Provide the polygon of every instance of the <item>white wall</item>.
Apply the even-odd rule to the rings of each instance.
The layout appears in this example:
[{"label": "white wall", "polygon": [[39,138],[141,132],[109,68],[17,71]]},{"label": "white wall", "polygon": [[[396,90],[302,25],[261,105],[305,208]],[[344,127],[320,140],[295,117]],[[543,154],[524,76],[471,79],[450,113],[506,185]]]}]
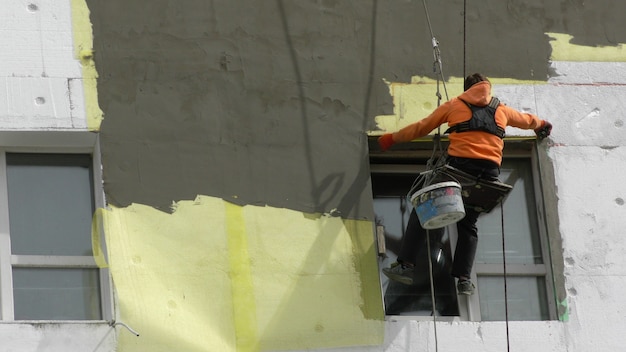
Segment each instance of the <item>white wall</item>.
[{"label": "white wall", "polygon": [[[84,105],[81,65],[74,55],[70,1],[47,0],[35,1],[5,1],[0,6],[0,95],[0,146],[25,146],[32,134],[25,135],[22,131],[83,131],[87,129]],[[0,321],[0,351],[23,352],[73,352],[102,352],[115,350],[116,338],[115,330],[106,322],[20,322]],[[64,133],[57,136],[65,139],[69,147],[90,136]],[[54,136],[35,133],[40,137],[36,146],[45,147]]]},{"label": "white wall", "polygon": [[56,322],[31,322],[21,323],[1,322],[0,327],[0,351],[7,352],[70,352],[74,351],[91,352],[106,352],[115,351],[115,329],[124,329],[119,326],[114,329],[107,324],[95,323],[65,322],[61,323]]},{"label": "white wall", "polygon": [[30,2],[22,1],[3,1],[0,10],[0,49],[0,86],[3,90],[0,94],[0,130],[31,130],[86,129],[80,61],[73,59],[73,40],[70,1],[43,0]]}]

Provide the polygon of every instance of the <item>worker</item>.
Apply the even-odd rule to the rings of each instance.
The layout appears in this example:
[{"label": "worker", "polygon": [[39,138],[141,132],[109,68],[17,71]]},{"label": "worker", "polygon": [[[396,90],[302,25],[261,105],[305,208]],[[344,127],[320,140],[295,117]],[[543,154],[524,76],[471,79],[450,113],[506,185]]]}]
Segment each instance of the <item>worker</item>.
[{"label": "worker", "polygon": [[[540,141],[550,135],[552,126],[548,121],[543,120],[532,114],[520,112],[501,103],[491,95],[491,84],[487,77],[479,73],[475,73],[466,77],[464,81],[464,93],[446,102],[437,108],[426,118],[405,127],[394,133],[386,133],[378,138],[378,143],[384,152],[396,143],[407,142],[427,135],[433,130],[446,122],[450,126],[449,142],[447,164],[480,179],[488,181],[497,181],[500,173],[504,143],[503,139],[505,126],[511,126],[523,129],[533,129]],[[457,280],[457,294],[470,295],[474,294],[475,286],[470,279],[478,240],[476,223],[480,212],[471,207],[465,207],[465,217],[456,223],[458,236],[451,273]],[[397,260],[388,268],[383,268],[383,273],[391,279],[409,285],[413,283],[416,256],[426,238],[426,231],[419,222],[416,212],[412,211],[401,245]],[[429,231],[443,231],[442,228]]]}]

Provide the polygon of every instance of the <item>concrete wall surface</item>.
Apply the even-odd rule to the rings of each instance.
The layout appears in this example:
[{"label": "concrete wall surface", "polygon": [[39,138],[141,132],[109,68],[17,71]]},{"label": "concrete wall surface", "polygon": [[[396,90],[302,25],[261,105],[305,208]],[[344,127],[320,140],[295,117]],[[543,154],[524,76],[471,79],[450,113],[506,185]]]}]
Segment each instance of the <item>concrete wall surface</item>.
[{"label": "concrete wall surface", "polygon": [[[74,16],[78,8],[73,1],[10,1],[2,1],[0,8],[0,83],[3,92],[0,96],[0,147],[21,150],[44,152],[50,148],[79,148],[84,152],[93,147],[96,138],[88,133],[87,113],[84,83],[84,67],[87,62],[80,59],[74,28],[76,24]],[[79,322],[39,321],[31,322],[0,321],[0,351],[7,352],[72,351],[93,351],[103,352],[116,350],[116,331],[106,322]],[[0,258],[4,263],[11,258]],[[1,290],[12,289],[1,286]],[[0,286],[7,281],[1,280]]]},{"label": "concrete wall surface", "polygon": [[0,322],[0,350],[10,352],[74,351],[105,352],[116,351],[115,329],[106,323],[64,322],[52,322],[39,321],[35,322]]},{"label": "concrete wall surface", "polygon": [[[150,249],[150,236],[159,231],[160,245],[169,246],[179,262],[200,242],[183,243],[186,233],[170,231],[171,218],[179,228],[196,229],[205,246],[193,250],[208,258],[194,263],[203,270],[210,261],[227,263],[211,274],[223,281],[220,287],[179,271],[164,264],[151,273],[154,291],[132,288],[145,282],[137,273],[149,255],[129,255],[112,280],[129,283],[116,298],[115,313],[144,324],[139,338],[103,322],[0,322],[0,352],[88,352],[139,351],[148,344],[163,351],[180,344],[184,332],[171,325],[172,315],[184,310],[197,320],[184,322],[196,328],[205,322],[183,303],[190,292],[201,302],[203,291],[186,291],[187,285],[228,294],[215,295],[254,305],[256,316],[241,307],[219,306],[225,316],[244,312],[220,326],[219,314],[209,318],[224,331],[212,331],[229,350],[275,350],[352,352],[476,351],[558,352],[622,351],[626,345],[626,235],[626,182],[626,126],[626,24],[622,20],[626,2],[619,0],[426,1],[384,0],[205,1],[48,0],[28,1],[5,0],[0,8],[0,81],[5,90],[0,96],[0,147],[12,147],[24,131],[51,132],[91,131],[100,135],[105,198],[121,220],[134,219],[133,228],[119,221],[117,237],[134,236]],[[371,274],[376,260],[370,228],[374,221],[367,141],[368,134],[380,134],[424,117],[419,114],[405,116],[394,99],[394,85],[415,85],[424,90],[412,102],[426,113],[435,106],[431,28],[439,42],[447,80],[458,83],[465,74],[481,71],[492,79],[494,94],[514,108],[536,114],[554,124],[552,136],[538,145],[549,188],[544,189],[554,226],[548,235],[562,248],[554,248],[553,268],[562,289],[557,300],[565,314],[555,321],[447,322],[387,316],[380,312],[380,289]],[[263,339],[264,334],[246,319],[252,316],[265,318],[274,341],[244,342],[242,337]],[[297,262],[310,271],[254,273],[261,262],[281,268]],[[341,324],[325,325],[328,315],[340,323],[347,310],[360,318],[345,337]],[[185,221],[173,202],[217,203],[202,213],[188,203]],[[279,297],[277,292],[310,297],[310,310],[285,304],[301,301]],[[248,249],[245,239],[254,239],[261,254],[231,251],[233,247]],[[334,276],[336,281],[324,281],[327,295],[317,293],[314,279]],[[144,309],[160,313],[149,322],[131,315]],[[211,351],[213,347],[184,340],[195,351]],[[159,272],[176,277],[176,288],[158,277]],[[251,291],[229,292],[237,280]],[[279,332],[312,321],[287,337]],[[289,314],[291,310],[318,317],[307,320]],[[220,219],[213,211],[223,208],[221,200],[230,204]],[[306,241],[289,240],[306,229]],[[247,300],[246,292],[267,293]],[[214,247],[218,231],[224,247]],[[144,341],[162,332],[162,340]],[[278,221],[287,216],[294,220],[286,225]],[[512,135],[533,135],[523,131],[510,131]],[[233,233],[242,241],[233,245]],[[245,229],[244,220],[256,225]],[[150,297],[132,296],[141,291]]]}]

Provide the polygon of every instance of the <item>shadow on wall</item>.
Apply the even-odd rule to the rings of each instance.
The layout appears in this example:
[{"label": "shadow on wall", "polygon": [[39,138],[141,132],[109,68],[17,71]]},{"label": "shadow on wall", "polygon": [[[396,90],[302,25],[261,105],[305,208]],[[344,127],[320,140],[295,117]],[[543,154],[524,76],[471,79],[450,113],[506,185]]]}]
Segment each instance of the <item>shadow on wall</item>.
[{"label": "shadow on wall", "polygon": [[[194,198],[198,194],[208,194],[241,204],[265,204],[308,212],[327,212],[335,208],[346,218],[371,218],[365,131],[374,127],[374,116],[392,112],[392,102],[383,79],[408,82],[412,76],[432,74],[432,48],[423,5],[419,2],[343,1],[339,2],[281,1],[252,2],[240,0],[216,3],[197,0],[180,4],[162,0],[152,1],[148,7],[119,0],[103,1],[87,0],[93,26],[95,60],[98,71],[98,98],[105,117],[101,127],[104,185],[107,200],[118,207],[140,202],[168,212],[171,201]],[[446,75],[461,77],[465,70],[479,70],[494,78],[546,79],[550,54],[547,32],[573,33],[573,42],[591,45],[613,45],[624,41],[626,25],[615,15],[626,8],[626,2],[600,0],[601,5],[573,1],[566,6],[558,3],[536,6],[529,2],[504,3],[496,0],[473,2],[457,0],[447,3],[428,3],[433,28],[440,43]],[[325,109],[327,100],[340,103],[341,109]]]}]

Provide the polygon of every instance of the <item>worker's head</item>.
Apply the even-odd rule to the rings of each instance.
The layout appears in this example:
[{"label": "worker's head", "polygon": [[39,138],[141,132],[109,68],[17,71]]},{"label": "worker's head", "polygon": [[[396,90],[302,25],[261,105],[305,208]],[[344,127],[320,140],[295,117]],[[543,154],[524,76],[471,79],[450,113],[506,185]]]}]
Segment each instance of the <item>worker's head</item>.
[{"label": "worker's head", "polygon": [[485,81],[489,82],[488,78],[485,76],[479,73],[473,73],[475,74],[470,75],[465,78],[464,85],[464,91],[468,90],[470,87],[479,82]]}]

